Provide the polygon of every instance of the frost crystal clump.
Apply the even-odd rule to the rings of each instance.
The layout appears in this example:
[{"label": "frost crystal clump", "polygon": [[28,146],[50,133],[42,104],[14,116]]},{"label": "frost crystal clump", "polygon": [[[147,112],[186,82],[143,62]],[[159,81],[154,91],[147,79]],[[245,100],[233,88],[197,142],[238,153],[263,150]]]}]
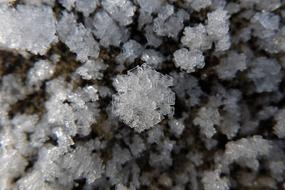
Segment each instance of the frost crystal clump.
[{"label": "frost crystal clump", "polygon": [[124,43],[123,48],[123,52],[117,56],[117,61],[121,63],[126,62],[130,63],[134,62],[136,58],[137,58],[142,54],[143,50],[143,46],[134,40],[129,40],[128,42]]},{"label": "frost crystal clump", "polygon": [[199,50],[190,50],[190,51],[185,48],[184,48],[177,50],[174,54],[174,59],[176,66],[182,68],[180,69],[186,70],[187,73],[190,73],[196,71],[196,69],[200,69],[204,67],[205,65],[203,53]]},{"label": "frost crystal clump", "polygon": [[234,78],[236,74],[240,71],[244,71],[247,67],[246,61],[246,57],[244,54],[240,54],[232,51],[233,52],[229,52],[228,56],[221,60],[221,63],[217,66],[216,70],[219,77],[219,78],[224,79],[230,79]]},{"label": "frost crystal clump", "polygon": [[201,108],[198,113],[196,118],[192,121],[195,125],[199,125],[201,129],[201,133],[205,135],[206,137],[211,138],[216,132],[216,128],[215,130],[214,125],[219,125],[220,123],[221,117],[218,110],[216,105],[211,105],[210,103],[206,106]]},{"label": "frost crystal clump", "polygon": [[59,3],[69,11],[71,11],[71,9],[75,7],[78,11],[83,13],[85,17],[91,14],[99,4],[99,1],[97,0],[59,0]]},{"label": "frost crystal clump", "polygon": [[56,22],[51,8],[47,6],[36,7],[32,6],[24,5],[20,5],[15,8],[11,8],[0,4],[0,47],[14,49],[24,51],[26,50],[32,53],[44,55],[50,46],[53,42],[57,41],[56,32]]},{"label": "frost crystal clump", "polygon": [[221,173],[220,169],[218,169],[214,171],[209,171],[205,172],[203,177],[202,180],[205,190],[226,190],[230,189],[229,186],[229,180],[226,178],[220,177],[220,173]]},{"label": "frost crystal clump", "polygon": [[50,99],[46,102],[47,116],[48,123],[58,126],[62,127],[67,134],[71,136],[75,136],[76,134],[84,136],[90,134],[90,127],[96,120],[97,108],[97,104],[96,102],[98,99],[97,89],[92,86],[87,86],[74,92],[73,93],[62,79],[56,79],[48,83],[48,87],[51,95]]},{"label": "frost crystal clump", "polygon": [[158,52],[152,49],[148,49],[144,51],[141,57],[141,58],[145,63],[146,61],[146,64],[151,66],[155,68],[159,67],[160,63],[162,63],[164,60],[164,56]]},{"label": "frost crystal clump", "polygon": [[185,27],[184,30],[183,35],[184,35],[181,39],[182,44],[189,47],[191,49],[196,49],[205,50],[210,48],[211,46],[211,42],[207,34],[207,32],[205,26],[201,24],[198,25],[194,27]]},{"label": "frost crystal clump", "polygon": [[170,5],[165,5],[160,11],[157,18],[154,20],[154,24],[153,29],[156,33],[157,35],[162,36],[166,36],[174,38],[176,38],[178,34],[183,28],[184,24],[184,20],[188,19],[189,15],[187,12],[182,9],[175,13],[174,8],[174,7]]},{"label": "frost crystal clump", "polygon": [[89,16],[96,8],[99,4],[99,1],[97,0],[76,0],[75,5],[76,5],[76,9],[84,14],[84,16]]},{"label": "frost crystal clump", "polygon": [[249,164],[247,165],[254,169],[258,167],[259,165],[257,160],[256,159],[262,156],[265,156],[269,154],[270,150],[272,147],[270,141],[264,139],[260,136],[252,136],[254,137],[247,138],[243,138],[235,142],[230,142],[226,144],[226,150],[224,154],[225,163],[230,164],[234,162],[238,162],[245,165]]},{"label": "frost crystal clump", "polygon": [[96,37],[100,39],[100,44],[106,47],[107,47],[111,45],[115,46],[119,46],[121,42],[122,42],[126,41],[128,36],[128,32],[126,28],[121,27],[114,21],[112,17],[110,17],[108,13],[102,10],[98,11],[94,17],[90,22],[94,29],[92,30]]},{"label": "frost crystal clump", "polygon": [[248,76],[254,83],[256,87],[256,91],[259,92],[270,92],[278,89],[279,84],[281,81],[281,67],[277,62],[277,61],[273,59],[269,59],[264,57],[259,57],[261,58],[258,58],[253,62],[252,67],[248,75]]},{"label": "frost crystal clump", "polygon": [[122,121],[139,132],[141,132],[152,127],[160,122],[164,117],[166,115],[170,116],[173,112],[173,107],[175,98],[174,94],[169,87],[173,85],[173,81],[171,77],[162,74],[145,66],[143,66],[127,72],[129,73],[126,75],[117,76],[114,80],[114,86],[119,93],[113,97],[113,108],[114,114],[118,116]]},{"label": "frost crystal clump", "polygon": [[81,76],[83,80],[89,80],[102,79],[103,77],[103,75],[102,71],[103,71],[108,67],[101,61],[103,60],[99,60],[93,61],[94,60],[89,60],[81,66],[77,68],[76,73],[77,74]]},{"label": "frost crystal clump", "polygon": [[190,3],[192,8],[196,11],[200,11],[200,10],[208,7],[212,4],[211,0],[187,0],[185,1]]},{"label": "frost crystal clump", "polygon": [[227,11],[220,9],[218,9],[213,12],[209,13],[207,16],[208,20],[207,27],[207,32],[211,39],[215,42],[217,52],[218,51],[224,51],[229,49],[231,44],[230,40],[229,31],[229,24],[228,20],[229,16],[227,15]]},{"label": "frost crystal clump", "polygon": [[51,78],[54,73],[55,67],[56,66],[52,64],[48,61],[44,60],[39,60],[41,61],[36,62],[33,68],[30,69],[28,74],[28,78],[29,84],[33,85],[38,84],[39,84],[44,80]]},{"label": "frost crystal clump", "polygon": [[275,116],[276,123],[274,127],[274,131],[277,136],[281,138],[284,138],[285,136],[285,110],[283,109],[279,111]]},{"label": "frost crystal clump", "polygon": [[78,179],[85,178],[87,179],[87,183],[91,183],[101,176],[102,170],[102,162],[100,158],[96,154],[92,153],[92,144],[88,144],[85,146],[77,146],[74,150],[66,151],[62,149],[55,147],[48,148],[43,150],[40,154],[40,160],[37,166],[43,174],[43,178],[48,182],[53,182],[58,181],[59,184],[67,186],[71,183],[73,179]]},{"label": "frost crystal clump", "polygon": [[132,23],[132,18],[134,15],[136,9],[135,6],[133,6],[132,2],[127,0],[103,0],[102,3],[103,8],[111,15],[113,19],[117,21],[120,25],[127,25],[131,23]]},{"label": "frost crystal clump", "polygon": [[71,51],[77,54],[77,58],[78,60],[83,62],[87,61],[90,57],[93,58],[97,58],[99,53],[99,46],[98,44],[92,35],[90,30],[86,29],[83,24],[79,24],[77,23],[73,14],[69,14],[65,11],[61,19],[57,25],[57,32],[61,41],[62,41],[69,47]]},{"label": "frost crystal clump", "polygon": [[273,36],[275,32],[279,29],[279,24],[280,20],[279,16],[276,15],[272,13],[267,12],[264,12],[260,13],[256,13],[252,19],[252,21],[255,25],[254,26],[254,35],[260,38],[265,38]]}]

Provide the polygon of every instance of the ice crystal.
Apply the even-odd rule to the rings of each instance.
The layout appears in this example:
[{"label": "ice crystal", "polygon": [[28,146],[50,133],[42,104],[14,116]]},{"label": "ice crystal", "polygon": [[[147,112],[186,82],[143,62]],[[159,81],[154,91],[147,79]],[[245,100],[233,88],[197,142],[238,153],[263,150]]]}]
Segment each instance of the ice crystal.
[{"label": "ice crystal", "polygon": [[113,97],[113,110],[115,115],[119,116],[120,119],[128,125],[136,130],[136,131],[141,132],[152,127],[157,124],[162,120],[165,115],[171,115],[173,112],[173,106],[175,98],[173,93],[168,87],[173,85],[173,81],[171,77],[163,75],[156,71],[151,69],[146,66],[141,67],[137,67],[136,69],[129,71],[127,75],[117,76],[113,84],[118,92],[118,94]]},{"label": "ice crystal", "polygon": [[73,14],[70,14],[66,12],[64,12],[61,19],[57,25],[57,32],[59,36],[59,39],[65,43],[70,49],[73,52],[77,54],[77,59],[83,62],[87,61],[89,58],[97,58],[99,53],[99,46],[95,39],[93,37],[90,30],[84,27],[84,25],[77,23]]},{"label": "ice crystal", "polygon": [[[56,21],[53,15],[52,9],[50,7],[46,6],[37,7],[25,5],[20,5],[15,8],[11,8],[4,5],[0,5],[0,26],[1,24],[0,33],[0,47],[8,48],[13,49],[24,51],[26,50],[32,53],[42,55],[46,53],[52,43],[57,41],[56,32]],[[41,27],[34,27],[38,25]]]},{"label": "ice crystal", "polygon": [[51,64],[49,61],[45,60],[39,60],[41,61],[37,61],[34,65],[34,67],[29,70],[28,77],[29,84],[33,85],[38,84],[39,84],[43,81],[47,79],[51,78],[54,73],[55,67],[55,65]]},{"label": "ice crystal", "polygon": [[174,59],[176,66],[182,68],[180,69],[186,70],[187,73],[190,73],[196,71],[196,69],[200,69],[204,67],[205,66],[204,57],[201,51],[199,50],[190,50],[190,51],[185,48],[184,48],[177,50],[174,54]]}]

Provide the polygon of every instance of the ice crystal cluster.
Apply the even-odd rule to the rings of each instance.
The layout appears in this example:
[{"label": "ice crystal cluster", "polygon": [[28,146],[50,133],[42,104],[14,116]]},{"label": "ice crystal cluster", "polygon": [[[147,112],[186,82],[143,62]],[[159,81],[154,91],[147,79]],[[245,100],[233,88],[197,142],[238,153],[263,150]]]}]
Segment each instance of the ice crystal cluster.
[{"label": "ice crystal cluster", "polygon": [[285,0],[0,0],[0,190],[91,190],[100,189],[133,190],[142,189],[205,190],[258,189],[275,190],[285,189],[285,24]]}]

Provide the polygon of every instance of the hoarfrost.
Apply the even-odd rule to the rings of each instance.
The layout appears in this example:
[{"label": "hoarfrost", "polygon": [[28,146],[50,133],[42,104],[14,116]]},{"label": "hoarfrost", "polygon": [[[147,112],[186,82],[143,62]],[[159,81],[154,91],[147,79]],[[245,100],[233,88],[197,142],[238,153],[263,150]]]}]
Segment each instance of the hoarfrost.
[{"label": "hoarfrost", "polygon": [[220,169],[216,169],[218,170],[210,171],[206,171],[203,176],[202,180],[205,190],[226,190],[230,189],[230,184],[228,179],[224,177],[220,177],[221,172]]},{"label": "hoarfrost", "polygon": [[285,110],[283,109],[279,111],[275,116],[276,123],[274,127],[274,133],[280,138],[284,138],[285,136]]},{"label": "hoarfrost", "polygon": [[246,57],[244,54],[240,54],[236,52],[232,51],[228,53],[227,57],[221,60],[221,62],[216,68],[217,73],[219,77],[219,78],[228,80],[234,78],[238,71],[243,71],[247,68]]},{"label": "hoarfrost", "polygon": [[76,0],[75,5],[76,5],[76,9],[81,12],[83,12],[84,16],[86,17],[90,15],[96,8],[99,4],[98,0]]},{"label": "hoarfrost", "polygon": [[102,73],[107,67],[108,66],[104,64],[102,60],[98,59],[96,60],[89,60],[81,66],[76,69],[75,73],[79,75],[85,80],[93,80],[97,79],[101,80],[103,77],[103,73]]},{"label": "hoarfrost", "polygon": [[64,12],[60,20],[57,25],[57,32],[59,36],[59,39],[65,43],[70,49],[73,52],[77,54],[77,59],[82,62],[86,61],[90,58],[97,58],[99,54],[99,46],[95,39],[93,37],[90,30],[84,27],[84,25],[77,23],[73,14],[70,14],[66,12]]},{"label": "hoarfrost", "polygon": [[268,156],[269,152],[272,147],[270,141],[264,139],[260,136],[257,135],[252,137],[247,138],[243,138],[239,140],[230,142],[226,144],[226,149],[224,155],[224,159],[225,163],[232,164],[230,163],[237,162],[241,164],[246,164],[252,168],[256,170],[259,165],[256,159],[257,159],[262,156]]},{"label": "hoarfrost", "polygon": [[31,85],[38,85],[43,81],[47,79],[49,79],[53,76],[55,69],[55,65],[51,64],[49,61],[45,60],[39,60],[41,61],[37,61],[34,65],[29,71],[28,76],[28,83]]},{"label": "hoarfrost", "polygon": [[219,113],[219,111],[215,105],[211,105],[211,103],[201,108],[199,111],[197,115],[193,121],[194,124],[200,126],[201,132],[203,134],[208,138],[211,138],[216,132],[216,128],[215,130],[214,125],[219,125],[220,123],[221,117]]},{"label": "hoarfrost", "polygon": [[171,5],[165,5],[160,11],[157,18],[155,19],[154,20],[153,30],[154,30],[157,35],[161,36],[165,36],[175,38],[177,38],[178,33],[182,30],[184,25],[184,21],[188,19],[189,18],[189,14],[185,11],[182,9],[178,10],[175,14],[174,9],[175,8]]},{"label": "hoarfrost", "polygon": [[277,90],[280,82],[281,82],[281,67],[276,60],[263,57],[260,57],[255,59],[248,74],[248,76],[254,83],[256,87],[256,91],[260,93],[261,92],[269,92]]},{"label": "hoarfrost", "polygon": [[205,50],[210,48],[211,46],[211,41],[207,33],[205,26],[201,24],[198,25],[194,27],[185,27],[183,32],[184,36],[181,39],[181,43],[186,46],[187,46],[191,49],[196,49]]},{"label": "hoarfrost", "polygon": [[196,71],[196,69],[200,69],[204,67],[205,65],[203,53],[199,50],[190,50],[190,51],[185,48],[183,48],[176,51],[173,56],[174,56],[175,65],[178,67],[179,67],[184,70],[186,70],[187,73],[190,73]]},{"label": "hoarfrost", "polygon": [[135,59],[141,56],[142,53],[144,48],[143,48],[141,44],[140,44],[134,40],[130,40],[125,43],[124,44],[122,48],[122,53],[117,56],[117,58],[116,58],[119,63],[123,63],[125,62],[130,63],[134,62]]},{"label": "hoarfrost", "polygon": [[212,5],[212,4],[211,0],[187,0],[187,2],[189,2],[192,8],[196,11],[200,11],[200,10],[208,7]]},{"label": "hoarfrost", "polygon": [[208,18],[208,22],[206,28],[207,28],[207,32],[210,37],[215,43],[216,47],[216,51],[224,51],[229,49],[231,45],[229,31],[229,20],[228,22],[229,16],[227,15],[227,11],[220,9],[218,9],[214,11],[210,13],[209,12],[207,16]]},{"label": "hoarfrost", "polygon": [[103,0],[102,3],[103,8],[110,14],[113,19],[117,21],[120,25],[124,26],[129,24],[132,23],[132,17],[134,16],[136,8],[132,3],[131,1],[125,0]]},{"label": "hoarfrost", "polygon": [[163,75],[156,71],[151,69],[146,66],[141,66],[143,67],[138,67],[133,70],[129,71],[127,75],[117,76],[113,84],[118,92],[118,94],[113,97],[113,111],[115,115],[119,117],[122,121],[139,132],[141,132],[152,127],[157,124],[163,119],[164,115],[171,115],[173,112],[173,107],[175,98],[173,92],[169,88],[173,83],[172,77]]},{"label": "hoarfrost", "polygon": [[100,44],[105,47],[107,47],[111,45],[115,46],[119,46],[121,42],[125,42],[128,38],[129,35],[127,29],[123,27],[118,26],[114,20],[109,16],[107,12],[101,10],[96,13],[96,14],[91,22],[92,26],[94,29],[92,30],[96,37],[100,39]]},{"label": "hoarfrost", "polygon": [[7,190],[115,189],[130,190],[146,188],[182,190],[187,189],[199,190],[258,189],[283,189],[285,163],[284,140],[285,134],[284,87],[285,49],[284,2],[280,0],[236,0],[232,2],[225,0],[32,0],[0,0],[0,162],[0,190]]},{"label": "hoarfrost", "polygon": [[[57,41],[56,32],[56,21],[53,15],[52,9],[47,6],[43,6],[39,7],[26,5],[19,5],[15,8],[11,8],[4,5],[0,5],[0,26],[1,24],[0,33],[0,47],[4,48],[13,49],[24,51],[26,50],[32,53],[42,55],[46,53],[49,48],[51,44]],[[37,25],[41,27],[33,27]]]}]

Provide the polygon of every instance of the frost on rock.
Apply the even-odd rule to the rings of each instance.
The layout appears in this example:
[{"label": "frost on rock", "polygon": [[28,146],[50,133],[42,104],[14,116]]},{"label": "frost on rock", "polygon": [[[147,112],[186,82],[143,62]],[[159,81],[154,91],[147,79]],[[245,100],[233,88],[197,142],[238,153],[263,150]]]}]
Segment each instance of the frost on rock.
[{"label": "frost on rock", "polygon": [[173,107],[175,98],[174,94],[169,87],[173,85],[173,79],[169,76],[163,75],[145,66],[142,66],[130,71],[129,70],[127,75],[121,75],[116,77],[113,84],[119,94],[113,96],[113,113],[117,116],[125,123],[136,130],[137,132],[141,132],[152,127],[157,124],[162,120],[165,115],[172,115],[173,111]]},{"label": "frost on rock", "polygon": [[113,147],[112,152],[113,158],[106,163],[106,176],[110,179],[111,183],[111,184],[115,184],[119,182],[122,177],[123,177],[122,174],[124,175],[123,171],[122,170],[122,165],[124,164],[128,165],[126,163],[131,160],[131,155],[128,149],[127,148],[123,148],[119,145],[117,144]]},{"label": "frost on rock", "polygon": [[201,24],[198,25],[194,27],[185,27],[184,29],[183,36],[181,39],[181,43],[191,49],[207,50],[208,49],[211,47],[211,41],[207,33],[205,26]]},{"label": "frost on rock", "polygon": [[268,156],[269,153],[271,148],[272,148],[271,143],[269,140],[264,139],[260,136],[257,135],[252,137],[247,138],[243,138],[239,140],[230,142],[226,144],[226,149],[224,155],[224,163],[226,164],[230,164],[234,162],[237,162],[244,165],[254,169],[257,169],[259,165],[257,159],[262,156]]},{"label": "frost on rock", "polygon": [[128,38],[129,34],[127,30],[127,29],[124,28],[119,26],[109,15],[106,11],[101,10],[96,13],[96,14],[92,20],[90,21],[93,28],[92,32],[94,33],[96,37],[100,39],[100,44],[105,47],[107,47],[111,45],[115,46],[119,46],[121,42],[125,42]]},{"label": "frost on rock", "polygon": [[76,5],[76,9],[84,14],[85,17],[86,15],[86,17],[90,15],[96,8],[99,4],[98,0],[76,0],[75,5]]},{"label": "frost on rock", "polygon": [[254,60],[250,67],[251,67],[250,72],[249,70],[248,76],[254,83],[256,87],[256,91],[260,93],[261,92],[269,92],[277,90],[280,82],[281,82],[281,67],[278,62],[274,59],[269,59],[264,57],[260,57],[255,60]]},{"label": "frost on rock", "polygon": [[45,182],[42,176],[42,173],[38,171],[35,171],[28,173],[26,176],[17,181],[17,189],[22,190],[28,190],[26,189],[33,190],[40,190],[38,189],[45,190],[60,190],[64,188],[63,186],[56,184],[49,183]]},{"label": "frost on rock", "polygon": [[89,60],[81,66],[76,69],[75,73],[79,75],[85,80],[97,80],[95,79],[101,80],[103,77],[103,73],[102,73],[107,67],[108,66],[104,64],[102,60],[98,59],[96,60]]},{"label": "frost on rock", "polygon": [[28,94],[27,89],[25,89],[23,84],[21,80],[17,77],[18,76],[13,74],[9,74],[4,76],[1,78],[1,84],[0,88],[1,96],[0,95],[1,100],[0,103],[7,104],[11,104],[15,103],[19,100],[22,100]]},{"label": "frost on rock", "polygon": [[35,127],[38,121],[38,116],[36,115],[29,115],[24,114],[20,115],[17,115],[13,118],[12,123],[13,130],[12,135],[15,141],[14,144],[15,149],[17,149],[21,155],[26,156],[28,156],[33,155],[35,150],[33,148],[30,142],[29,141],[29,134],[33,133],[35,129]]},{"label": "frost on rock", "polygon": [[153,30],[153,27],[150,25],[148,25],[144,28],[145,32],[145,36],[149,46],[157,47],[161,45],[162,43],[162,39],[155,34]]},{"label": "frost on rock", "polygon": [[244,71],[247,67],[246,58],[245,54],[240,54],[236,52],[232,51],[230,51],[227,56],[223,59],[222,59],[220,64],[216,67],[217,75],[218,73],[219,78],[228,80],[234,78],[238,71]]},{"label": "frost on rock", "polygon": [[113,19],[117,21],[120,25],[124,26],[129,24],[132,23],[132,17],[134,16],[136,8],[135,7],[131,1],[127,0],[102,0],[102,5],[105,10],[110,14]]},{"label": "frost on rock", "polygon": [[164,137],[162,129],[160,127],[156,127],[154,128],[153,128],[148,131],[147,130],[148,135],[147,142],[151,144],[154,143],[159,143],[160,139]]},{"label": "frost on rock", "polygon": [[99,1],[97,0],[58,0],[61,5],[67,10],[70,11],[74,8],[78,11],[84,13],[82,14],[86,17],[90,15],[96,8],[99,4]]},{"label": "frost on rock", "polygon": [[210,37],[210,38],[215,44],[216,51],[224,51],[229,49],[231,45],[229,31],[229,20],[228,22],[229,16],[227,15],[227,11],[220,9],[218,9],[214,11],[210,13],[209,12],[207,16],[208,18],[208,22],[206,28],[207,28],[207,32]]},{"label": "frost on rock", "polygon": [[269,0],[265,1],[255,0],[239,0],[242,7],[247,8],[252,8],[254,6],[259,10],[263,10],[270,11],[275,10],[281,6],[281,1],[279,0]]},{"label": "frost on rock", "polygon": [[60,4],[64,7],[69,11],[73,8],[76,0],[58,0]]},{"label": "frost on rock", "polygon": [[47,79],[50,79],[53,75],[55,71],[55,65],[51,64],[49,61],[45,60],[39,60],[41,61],[37,61],[34,65],[29,71],[28,76],[28,83],[31,85],[37,85],[41,84],[41,82]]},{"label": "frost on rock", "polygon": [[250,19],[251,23],[252,35],[257,38],[257,43],[259,47],[270,53],[274,53],[283,52],[284,46],[284,27],[281,26],[281,22],[282,18],[277,14],[271,12],[265,11],[261,11],[263,12],[258,12]]},{"label": "frost on rock", "polygon": [[166,138],[162,141],[164,142],[159,143],[158,147],[158,151],[156,152],[151,152],[150,156],[149,163],[152,167],[160,167],[165,168],[163,167],[171,166],[173,161],[171,154],[173,150],[175,142],[170,140],[167,138]]},{"label": "frost on rock", "polygon": [[214,127],[215,125],[219,125],[221,121],[221,116],[217,107],[217,105],[215,105],[215,100],[210,102],[206,105],[207,106],[202,107],[198,112],[196,117],[194,118],[193,122],[195,125],[199,125],[202,134],[204,134],[207,138],[211,138],[216,132],[216,130]]},{"label": "frost on rock", "polygon": [[123,63],[125,62],[130,63],[134,62],[135,59],[141,56],[142,53],[144,49],[141,44],[137,42],[134,40],[130,40],[125,43],[124,44],[122,48],[122,53],[119,54],[116,59],[119,63]]},{"label": "frost on rock", "polygon": [[185,127],[184,122],[183,124],[183,120],[179,119],[180,120],[174,119],[172,120],[170,120],[169,123],[170,129],[173,134],[177,137],[178,137],[182,134]]},{"label": "frost on rock", "polygon": [[163,55],[156,51],[152,49],[146,49],[143,53],[141,57],[142,60],[148,65],[154,68],[158,68],[160,65],[164,60],[165,59]]},{"label": "frost on rock", "polygon": [[[0,5],[0,47],[4,48],[20,50],[21,51],[28,51],[35,54],[40,54],[42,55],[46,53],[52,43],[57,41],[56,32],[56,21],[53,15],[53,12],[51,8],[47,6],[42,6],[40,7],[24,5],[19,5],[15,8],[11,8],[4,5]],[[41,27],[35,27],[39,25]]]},{"label": "frost on rock", "polygon": [[258,40],[259,47],[270,53],[275,53],[284,52],[285,46],[285,28],[284,26],[274,32],[273,36],[261,39]]},{"label": "frost on rock", "polygon": [[138,3],[140,7],[143,11],[148,13],[150,14],[154,12],[158,12],[160,9],[163,3],[163,1],[159,0],[152,0],[148,1],[142,0],[136,0]]},{"label": "frost on rock", "polygon": [[190,75],[185,73],[172,73],[171,75],[174,79],[174,90],[178,98],[184,101],[185,103],[185,105],[194,106],[198,105],[200,102],[201,97],[203,94],[203,92],[200,87],[198,83],[198,79],[193,76]]},{"label": "frost on rock", "polygon": [[200,11],[200,10],[208,7],[212,5],[212,1],[210,0],[186,0],[186,2],[189,2],[192,8],[196,11]]},{"label": "frost on rock", "polygon": [[253,27],[254,30],[253,35],[258,37],[259,38],[263,39],[266,38],[271,37],[278,31],[279,27],[280,17],[272,13],[266,12],[262,12],[260,13],[256,13],[252,19],[251,20],[252,23],[254,24]]},{"label": "frost on rock", "polygon": [[221,173],[220,169],[217,169],[213,171],[208,171],[204,172],[204,174],[202,178],[202,182],[205,190],[229,190],[230,188],[230,181],[225,177],[220,177]]},{"label": "frost on rock", "polygon": [[128,145],[133,156],[138,157],[145,149],[146,151],[146,147],[143,140],[140,136],[136,135],[131,139],[131,142],[127,142]]},{"label": "frost on rock", "polygon": [[274,127],[274,133],[280,138],[284,138],[285,136],[285,109],[283,109],[279,111],[275,116],[276,123]]},{"label": "frost on rock", "polygon": [[102,162],[100,158],[94,153],[92,153],[92,145],[90,143],[84,146],[84,144],[80,145],[79,143],[74,150],[65,150],[59,147],[43,148],[39,154],[39,161],[37,162],[35,167],[41,172],[45,181],[53,183],[57,183],[63,185],[67,187],[72,184],[74,179],[80,179],[85,178],[88,183],[93,183],[96,179],[100,177],[103,170]]},{"label": "frost on rock", "polygon": [[[20,3],[24,4],[29,5],[41,6],[43,4],[53,7],[55,4],[55,0],[24,0]],[[1,1],[4,1],[5,3],[5,1],[10,4],[12,4],[16,1],[15,0],[0,0],[0,2],[1,4]]]},{"label": "frost on rock", "polygon": [[96,115],[98,114],[97,105],[98,96],[96,87],[91,86],[87,86],[81,89],[81,87],[74,92],[72,92],[62,79],[56,79],[49,82],[47,85],[49,89],[51,97],[45,104],[47,111],[47,115],[48,123],[59,126],[63,127],[65,132],[69,135],[72,136],[78,135],[85,136],[89,134],[91,130],[91,124],[96,123]]},{"label": "frost on rock", "polygon": [[24,156],[20,154],[18,150],[14,148],[14,146],[16,142],[15,138],[11,132],[11,129],[9,129],[5,128],[1,130],[0,139],[0,160],[2,164],[1,163],[0,172],[0,187],[4,189],[13,189],[13,181],[14,179],[19,177],[24,174],[26,166],[28,165],[28,163]]},{"label": "frost on rock", "polygon": [[0,86],[0,125],[2,126],[9,125],[10,123],[9,115],[8,113],[12,104],[15,104],[16,102],[25,98],[27,94],[27,89],[25,89],[23,84],[22,82],[16,75],[12,74],[9,74],[4,76],[0,79],[2,80]]},{"label": "frost on rock", "polygon": [[77,59],[82,62],[86,61],[90,58],[97,58],[99,54],[99,46],[98,44],[92,35],[90,30],[84,27],[84,25],[77,23],[74,15],[66,12],[64,12],[60,20],[57,25],[57,32],[59,36],[59,39],[67,45],[71,51],[77,54]]},{"label": "frost on rock", "polygon": [[187,73],[190,73],[196,71],[196,69],[200,69],[204,67],[205,65],[204,57],[202,52],[199,50],[190,50],[190,51],[185,48],[183,48],[174,52],[174,58],[175,64],[176,66],[182,68],[180,69],[186,70]]},{"label": "frost on rock", "polygon": [[159,36],[165,36],[175,38],[177,38],[178,33],[183,29],[184,25],[184,21],[188,19],[189,18],[189,14],[185,11],[182,9],[178,10],[175,14],[175,10],[173,6],[171,5],[165,5],[160,11],[157,18],[154,19],[153,27],[153,31]]},{"label": "frost on rock", "polygon": [[234,137],[235,137],[240,129],[241,111],[239,104],[240,98],[241,100],[241,95],[240,91],[233,89],[228,89],[226,92],[223,88],[218,88],[215,96],[221,99],[221,112],[223,112],[223,117],[222,117],[220,125],[218,127],[221,133],[225,134],[229,140]]}]

